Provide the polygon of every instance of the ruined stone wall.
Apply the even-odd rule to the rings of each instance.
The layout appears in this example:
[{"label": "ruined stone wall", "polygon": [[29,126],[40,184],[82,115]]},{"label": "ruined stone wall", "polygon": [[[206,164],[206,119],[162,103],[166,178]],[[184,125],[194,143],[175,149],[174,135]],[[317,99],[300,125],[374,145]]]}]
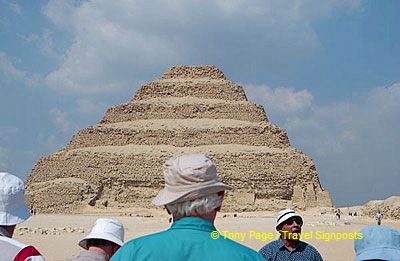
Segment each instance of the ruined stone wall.
[{"label": "ruined stone wall", "polygon": [[382,216],[383,220],[388,219],[400,220],[400,196],[393,196],[383,200],[376,200],[370,201],[362,207],[362,212],[364,216],[368,216],[372,218],[375,218],[375,216],[378,210],[381,211]]}]

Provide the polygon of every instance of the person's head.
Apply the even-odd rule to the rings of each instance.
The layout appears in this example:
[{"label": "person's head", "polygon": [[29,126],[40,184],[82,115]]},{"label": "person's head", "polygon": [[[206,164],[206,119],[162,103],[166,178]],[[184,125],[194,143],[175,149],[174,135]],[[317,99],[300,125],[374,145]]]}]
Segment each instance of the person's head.
[{"label": "person's head", "polygon": [[10,236],[12,236],[16,225],[23,222],[30,217],[30,210],[26,207],[24,199],[24,193],[25,193],[23,181],[19,178],[11,174],[4,172],[0,172],[0,226],[7,230]]},{"label": "person's head", "polygon": [[170,158],[164,165],[164,174],[165,186],[153,201],[154,205],[165,206],[170,214],[176,219],[181,217],[192,216],[206,217],[211,220],[214,220],[216,212],[220,210],[224,194],[224,191],[232,188],[219,181],[215,165],[209,157],[203,154],[186,154],[179,156]]},{"label": "person's head", "polygon": [[192,200],[182,202],[167,204],[166,207],[167,211],[175,218],[191,216],[210,217],[211,221],[215,218],[216,212],[220,210],[222,204],[224,193],[223,191],[211,194]]},{"label": "person's head", "polygon": [[303,224],[303,220],[302,218],[298,213],[291,209],[286,209],[281,211],[280,211],[277,217],[277,219],[276,230],[280,232],[281,233],[281,237],[285,240],[298,240],[301,232],[301,228]]},{"label": "person's head", "polygon": [[98,251],[100,250],[104,253],[110,258],[123,244],[124,240],[124,229],[123,225],[119,222],[112,219],[101,218],[96,220],[95,224],[92,228],[90,234],[85,237],[79,242],[79,246],[87,250],[92,251]]},{"label": "person's head", "polygon": [[356,254],[355,261],[374,260],[399,260],[400,256],[400,233],[394,229],[383,226],[369,226],[361,229],[362,239],[358,239],[354,240],[354,247]]}]

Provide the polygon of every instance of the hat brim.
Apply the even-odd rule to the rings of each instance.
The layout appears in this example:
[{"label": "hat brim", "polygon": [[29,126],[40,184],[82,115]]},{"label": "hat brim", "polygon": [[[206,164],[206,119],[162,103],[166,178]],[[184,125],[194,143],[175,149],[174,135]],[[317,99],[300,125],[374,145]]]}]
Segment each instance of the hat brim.
[{"label": "hat brim", "polygon": [[116,237],[112,235],[104,233],[102,234],[92,233],[94,234],[90,234],[79,241],[78,245],[87,250],[88,250],[87,241],[89,239],[100,239],[109,241],[121,246],[123,245],[123,241]]},{"label": "hat brim", "polygon": [[193,188],[186,191],[180,192],[173,192],[165,188],[160,191],[157,196],[153,199],[152,203],[155,205],[160,206],[192,200],[211,194],[216,193],[221,191],[230,190],[233,188],[221,182],[217,182],[206,186],[202,186],[197,188]]},{"label": "hat brim", "polygon": [[278,227],[282,224],[289,219],[293,217],[300,217],[303,222],[303,219],[299,214],[295,213],[291,213],[289,214],[288,214],[282,218],[276,226],[275,227],[277,231],[278,229]]},{"label": "hat brim", "polygon": [[366,250],[355,256],[355,261],[372,260],[378,259],[379,260],[400,260],[400,249],[391,248],[387,247],[380,247],[382,248],[378,248]]},{"label": "hat brim", "polygon": [[29,210],[26,206],[25,204],[22,204],[20,208],[14,209],[12,211],[4,212],[0,212],[0,225],[6,226],[10,226],[19,224],[23,222],[28,219],[31,215]]}]

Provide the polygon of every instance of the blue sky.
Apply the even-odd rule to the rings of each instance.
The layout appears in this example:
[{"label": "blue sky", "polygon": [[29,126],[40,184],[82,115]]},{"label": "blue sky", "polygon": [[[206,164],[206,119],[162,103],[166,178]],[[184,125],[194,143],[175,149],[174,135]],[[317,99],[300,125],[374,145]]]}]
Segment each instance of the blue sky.
[{"label": "blue sky", "polygon": [[25,177],[39,158],[63,147],[77,130],[98,122],[108,107],[129,100],[141,84],[159,77],[169,66],[180,64],[213,64],[222,69],[228,78],[243,85],[250,100],[264,106],[270,120],[287,130],[292,145],[310,156],[316,165],[322,185],[330,192],[335,204],[340,206],[363,203],[371,199],[379,199],[398,194],[400,181],[400,169],[398,162],[400,155],[400,41],[400,1],[362,1],[358,0],[326,1],[228,1],[224,0],[186,1],[177,0],[171,1],[10,1],[0,0],[0,169]]}]

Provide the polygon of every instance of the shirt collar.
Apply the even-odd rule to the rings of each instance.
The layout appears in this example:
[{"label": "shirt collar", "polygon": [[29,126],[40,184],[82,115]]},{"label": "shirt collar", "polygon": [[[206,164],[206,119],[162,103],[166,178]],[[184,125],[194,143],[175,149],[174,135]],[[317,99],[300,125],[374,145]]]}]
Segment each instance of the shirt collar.
[{"label": "shirt collar", "polygon": [[84,260],[91,260],[95,261],[95,260],[99,261],[103,261],[107,260],[107,257],[104,255],[98,252],[92,251],[84,251],[86,252],[81,252],[78,257],[78,258],[82,258]]},{"label": "shirt collar", "polygon": [[[291,252],[297,251],[301,251],[305,248],[305,244],[303,242],[299,240],[297,245],[295,249],[292,251]],[[282,238],[279,238],[278,241],[278,248],[281,250],[285,250],[289,251],[285,246],[283,241]]]},{"label": "shirt collar", "polygon": [[170,229],[190,229],[207,231],[211,232],[217,229],[215,227],[209,220],[197,217],[183,217],[173,222],[173,223]]}]

